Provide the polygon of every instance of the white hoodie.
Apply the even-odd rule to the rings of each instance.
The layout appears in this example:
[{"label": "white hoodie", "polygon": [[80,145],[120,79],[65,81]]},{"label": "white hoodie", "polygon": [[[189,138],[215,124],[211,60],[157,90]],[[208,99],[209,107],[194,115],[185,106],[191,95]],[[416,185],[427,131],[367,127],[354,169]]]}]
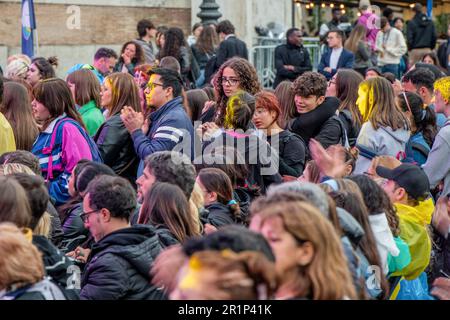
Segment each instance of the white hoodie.
[{"label": "white hoodie", "polygon": [[389,227],[387,219],[385,213],[379,213],[381,214],[369,215],[369,222],[372,230],[374,234],[383,269],[384,274],[387,275],[389,271],[389,267],[387,262],[388,254],[395,257],[399,255],[400,251],[396,245],[393,235]]}]

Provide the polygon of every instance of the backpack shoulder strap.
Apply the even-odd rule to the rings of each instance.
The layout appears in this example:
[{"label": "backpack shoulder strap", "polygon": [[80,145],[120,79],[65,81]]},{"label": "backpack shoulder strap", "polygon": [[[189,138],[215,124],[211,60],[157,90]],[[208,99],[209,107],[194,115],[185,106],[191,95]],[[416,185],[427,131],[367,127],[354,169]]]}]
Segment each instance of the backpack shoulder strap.
[{"label": "backpack shoulder strap", "polygon": [[63,123],[68,120],[64,119],[58,120],[54,127],[51,136],[50,143],[49,147],[44,148],[43,150],[43,154],[48,154],[49,156],[48,166],[47,173],[46,181],[48,182],[48,181],[53,179],[53,157],[52,153],[56,138],[57,134],[57,131],[61,125]]},{"label": "backpack shoulder strap", "polygon": [[415,142],[414,141],[411,145],[413,150],[417,150],[419,152],[426,158],[428,157],[429,151],[425,146],[419,143]]}]

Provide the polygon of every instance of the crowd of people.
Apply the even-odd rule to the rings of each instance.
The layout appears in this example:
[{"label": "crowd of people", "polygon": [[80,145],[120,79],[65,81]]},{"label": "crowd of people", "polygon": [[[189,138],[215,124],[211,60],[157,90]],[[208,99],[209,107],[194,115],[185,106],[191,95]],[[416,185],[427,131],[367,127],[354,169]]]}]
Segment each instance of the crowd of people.
[{"label": "crowd of people", "polygon": [[[408,25],[408,48],[397,21],[381,18],[381,30],[367,30],[363,22],[351,29],[347,42],[337,17],[323,28],[327,46],[317,72],[313,72],[308,52],[302,45],[302,31],[294,28],[287,31],[287,44],[276,49],[275,58],[277,73],[274,90],[262,88],[245,43],[236,37],[233,24],[227,19],[215,25],[195,25],[187,41],[180,28],[156,27],[146,19],[137,24],[139,39],[124,43],[120,55],[108,48],[99,48],[92,63],[76,64],[63,80],[55,76],[56,59],[12,55],[0,80],[0,245],[0,300],[119,299],[343,300],[356,299],[398,300],[450,299],[450,78],[439,68],[434,53],[424,52],[422,32],[430,26],[416,5],[416,17]],[[411,53],[403,77],[399,64],[409,47]],[[370,21],[371,11],[360,16]],[[413,60],[423,53],[422,63]]]}]

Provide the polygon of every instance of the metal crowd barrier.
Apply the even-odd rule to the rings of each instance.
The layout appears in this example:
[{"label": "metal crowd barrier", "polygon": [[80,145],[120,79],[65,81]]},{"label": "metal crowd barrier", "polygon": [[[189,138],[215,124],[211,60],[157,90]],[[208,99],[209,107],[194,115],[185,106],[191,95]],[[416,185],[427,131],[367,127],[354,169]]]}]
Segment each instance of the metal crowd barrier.
[{"label": "metal crowd barrier", "polygon": [[[261,41],[257,41],[261,44],[252,47],[250,57],[252,62],[255,67],[262,86],[265,88],[271,88],[276,77],[275,62],[275,49],[278,45],[286,43],[286,39],[264,39]],[[308,50],[313,68],[316,72],[320,59],[320,45],[319,38],[303,38],[303,45]]]}]

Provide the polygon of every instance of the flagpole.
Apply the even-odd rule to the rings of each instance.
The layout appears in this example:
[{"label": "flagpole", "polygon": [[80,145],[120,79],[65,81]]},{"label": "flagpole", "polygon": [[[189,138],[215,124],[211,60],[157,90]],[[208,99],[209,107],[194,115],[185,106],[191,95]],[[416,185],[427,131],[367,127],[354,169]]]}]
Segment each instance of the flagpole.
[{"label": "flagpole", "polygon": [[39,46],[38,33],[37,29],[38,28],[34,29],[33,30],[35,37],[35,48],[34,53],[35,51],[35,56],[40,56],[39,50]]}]

